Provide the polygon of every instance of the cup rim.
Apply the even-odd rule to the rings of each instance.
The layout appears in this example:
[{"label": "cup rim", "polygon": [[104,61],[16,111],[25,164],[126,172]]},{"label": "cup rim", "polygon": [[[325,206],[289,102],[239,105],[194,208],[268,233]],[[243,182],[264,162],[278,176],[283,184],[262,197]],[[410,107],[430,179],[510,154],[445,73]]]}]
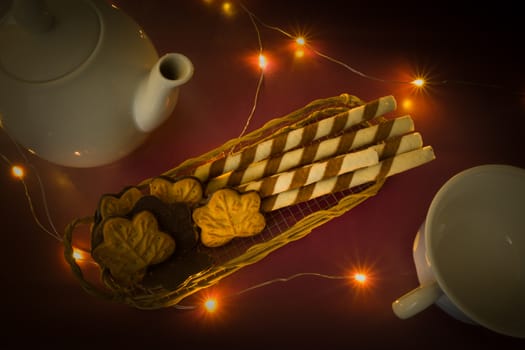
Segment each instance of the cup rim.
[{"label": "cup rim", "polygon": [[[455,186],[457,182],[464,180],[466,177],[470,177],[480,173],[495,172],[499,173],[503,172],[515,174],[521,176],[525,179],[525,169],[516,166],[504,164],[483,164],[466,169],[454,175],[445,182],[436,193],[427,212],[425,220],[425,236],[432,225],[427,225],[435,215],[437,207],[441,200],[448,192],[451,187]],[[433,274],[441,289],[458,309],[475,322],[499,333],[516,337],[525,337],[525,332],[515,332],[504,328],[499,324],[490,321],[486,322],[478,319],[477,315],[470,311],[465,307],[461,301],[456,298],[452,292],[443,281],[439,267],[434,264],[434,255],[429,247],[431,241],[425,237],[425,250],[427,258],[431,266]]]}]

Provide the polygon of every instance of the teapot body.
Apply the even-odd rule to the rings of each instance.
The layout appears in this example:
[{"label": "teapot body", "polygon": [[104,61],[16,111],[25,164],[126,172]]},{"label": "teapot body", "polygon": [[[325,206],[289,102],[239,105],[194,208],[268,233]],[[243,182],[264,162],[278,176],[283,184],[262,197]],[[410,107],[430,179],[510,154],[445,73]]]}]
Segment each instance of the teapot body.
[{"label": "teapot body", "polygon": [[[46,48],[36,48],[37,52],[29,51],[26,55],[43,55],[48,62],[44,62],[42,68],[20,67],[16,57],[0,57],[0,114],[2,125],[11,136],[23,146],[41,157],[59,165],[78,167],[91,167],[110,163],[125,156],[137,148],[147,138],[147,133],[137,128],[133,114],[133,103],[138,85],[145,79],[159,57],[150,40],[135,22],[119,10],[102,1],[49,0],[49,11],[56,12],[55,27],[77,23],[82,26],[78,32],[87,32],[87,38],[77,38],[80,48],[76,50],[77,42],[61,43],[66,47],[50,48],[64,55],[54,59],[61,62],[55,63]],[[39,37],[53,35],[53,28],[43,33],[9,34],[9,28],[17,25],[4,23],[0,29],[0,45],[12,45],[13,35],[26,35],[35,42],[40,42]],[[30,65],[32,60],[38,61],[42,57],[27,57],[20,48],[21,64]],[[57,14],[76,3],[63,19]],[[75,12],[80,13],[78,6],[82,7],[82,19],[70,18]],[[68,50],[75,51],[69,55]]]}]

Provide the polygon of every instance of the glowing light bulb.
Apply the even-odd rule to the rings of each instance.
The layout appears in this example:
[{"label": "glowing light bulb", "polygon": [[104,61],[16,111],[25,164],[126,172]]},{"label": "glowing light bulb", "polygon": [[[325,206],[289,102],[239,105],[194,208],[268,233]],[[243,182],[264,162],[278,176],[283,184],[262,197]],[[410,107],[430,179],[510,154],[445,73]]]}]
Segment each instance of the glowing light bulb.
[{"label": "glowing light bulb", "polygon": [[89,252],[85,250],[79,248],[73,247],[72,257],[76,262],[80,263],[80,262],[84,263],[88,263],[95,264],[95,262],[92,258]]},{"label": "glowing light bulb", "polygon": [[21,179],[24,177],[25,173],[24,168],[18,165],[14,165],[13,167],[12,165],[11,171],[12,175],[17,178]]},{"label": "glowing light bulb", "polygon": [[215,312],[218,306],[216,299],[212,298],[208,298],[204,303],[204,306],[206,310],[210,313],[211,313]]},{"label": "glowing light bulb", "polygon": [[419,87],[423,87],[425,84],[425,80],[422,78],[417,78],[411,82],[414,86]]},{"label": "glowing light bulb", "polygon": [[232,3],[228,1],[224,1],[226,2],[223,2],[221,7],[222,11],[223,14],[229,17],[233,16],[234,12],[234,9]]},{"label": "glowing light bulb", "polygon": [[306,53],[305,49],[306,43],[306,38],[302,35],[300,35],[296,37],[295,38],[293,46],[294,54],[295,58],[301,58],[305,57]]},{"label": "glowing light bulb", "polygon": [[73,248],[73,253],[72,255],[75,260],[84,260],[86,258],[85,253],[81,250],[77,248]]},{"label": "glowing light bulb", "polygon": [[296,38],[295,42],[300,46],[304,46],[306,43],[306,41],[304,37],[300,36]]},{"label": "glowing light bulb", "polygon": [[268,63],[267,59],[266,58],[263,54],[260,54],[258,57],[259,67],[264,70],[267,67]]},{"label": "glowing light bulb", "polygon": [[355,273],[353,276],[354,280],[359,283],[362,284],[364,284],[367,280],[367,276],[363,273]]}]

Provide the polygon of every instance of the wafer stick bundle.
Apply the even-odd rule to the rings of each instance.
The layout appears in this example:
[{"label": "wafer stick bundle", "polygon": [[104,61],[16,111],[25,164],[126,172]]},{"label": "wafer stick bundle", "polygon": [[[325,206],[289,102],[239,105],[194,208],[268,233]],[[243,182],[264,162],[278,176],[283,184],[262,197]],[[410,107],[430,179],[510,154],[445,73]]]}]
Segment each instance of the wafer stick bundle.
[{"label": "wafer stick bundle", "polygon": [[378,164],[380,159],[388,158],[397,154],[406,152],[417,149],[422,147],[422,140],[419,133],[413,133],[402,137],[389,140],[387,142],[372,146],[363,150],[348,153],[317,162],[285,172],[278,173],[274,175],[266,177],[260,180],[241,184],[237,188],[243,191],[257,191],[263,197],[268,196],[300,187],[322,180],[341,175],[356,170]]},{"label": "wafer stick bundle", "polygon": [[244,169],[252,163],[268,158],[272,156],[298,147],[302,147],[314,141],[329,135],[333,135],[350,128],[362,122],[367,121],[394,110],[397,105],[393,96],[385,96],[360,106],[345,111],[311,124],[278,134],[267,140],[245,149],[238,153],[206,163],[198,167],[194,170],[193,175],[203,181],[233,170]]},{"label": "wafer stick bundle", "polygon": [[366,183],[375,181],[400,173],[428,162],[435,158],[432,147],[428,146],[422,148],[394,156],[386,159],[375,165],[337,176],[331,177],[302,187],[281,192],[265,198],[262,203],[262,210],[268,212],[307,201],[327,194],[341,191],[355,187]]},{"label": "wafer stick bundle", "polygon": [[285,171],[333,156],[337,156],[358,148],[410,132],[414,130],[414,125],[410,116],[406,116],[358,130],[344,133],[341,135],[326,139],[320,142],[314,142],[302,147],[267,158],[260,161],[249,164],[244,167],[223,174],[214,178],[210,179],[207,185],[207,192],[210,193],[220,188],[230,186],[236,186],[274,174]]},{"label": "wafer stick bundle", "polygon": [[277,133],[236,153],[206,163],[196,168],[193,175],[205,183],[205,190],[208,195],[224,187],[234,188],[241,192],[257,191],[262,199],[261,209],[267,212],[293,205],[331,193],[337,192],[383,179],[426,163],[436,158],[431,146],[424,146],[421,134],[415,131],[414,120],[408,115],[387,119],[385,115],[395,110],[396,102],[393,96],[386,96],[350,109],[333,108],[318,111],[312,122],[301,123],[292,128]]}]

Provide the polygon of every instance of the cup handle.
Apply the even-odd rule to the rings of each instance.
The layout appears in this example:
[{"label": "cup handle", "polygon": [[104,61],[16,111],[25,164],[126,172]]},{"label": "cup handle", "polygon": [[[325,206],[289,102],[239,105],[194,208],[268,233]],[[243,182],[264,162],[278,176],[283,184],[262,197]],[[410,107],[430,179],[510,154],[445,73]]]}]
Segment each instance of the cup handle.
[{"label": "cup handle", "polygon": [[441,296],[442,292],[436,281],[425,284],[423,284],[400,297],[392,303],[392,308],[396,316],[402,319],[406,319],[411,317],[422,311],[431,305]]}]

